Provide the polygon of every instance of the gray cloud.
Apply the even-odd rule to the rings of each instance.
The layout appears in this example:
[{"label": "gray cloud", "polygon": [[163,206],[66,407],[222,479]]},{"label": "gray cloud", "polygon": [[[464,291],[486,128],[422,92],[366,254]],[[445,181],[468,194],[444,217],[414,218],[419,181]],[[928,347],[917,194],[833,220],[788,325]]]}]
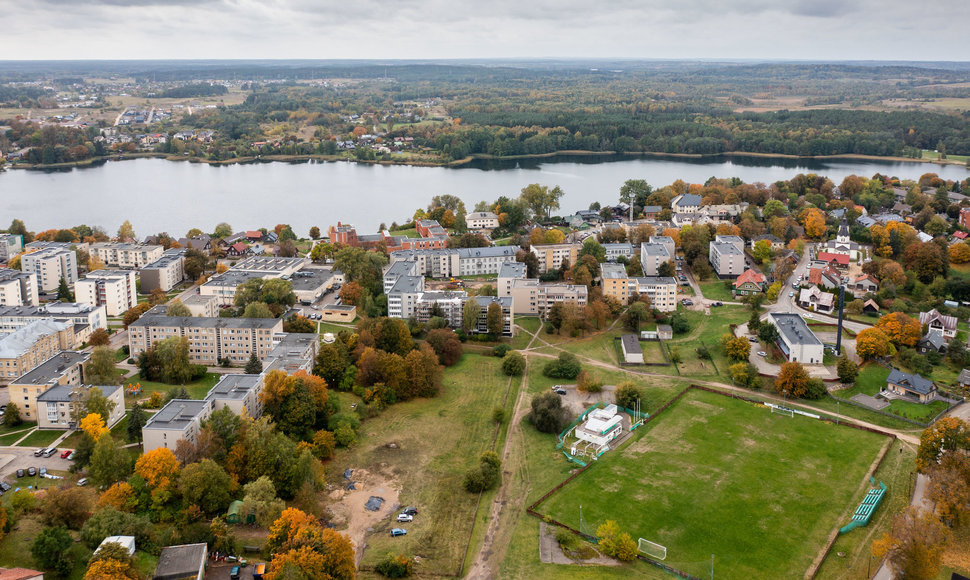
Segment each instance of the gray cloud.
[{"label": "gray cloud", "polygon": [[[409,0],[177,0],[0,0],[0,13],[5,15],[0,45],[4,58],[383,58],[592,57],[681,58],[918,59],[961,58],[965,57],[964,25],[970,18],[970,4],[964,0],[939,0],[921,4],[906,0],[629,0],[594,2],[587,0]],[[908,43],[914,30],[932,31],[934,43]]]}]

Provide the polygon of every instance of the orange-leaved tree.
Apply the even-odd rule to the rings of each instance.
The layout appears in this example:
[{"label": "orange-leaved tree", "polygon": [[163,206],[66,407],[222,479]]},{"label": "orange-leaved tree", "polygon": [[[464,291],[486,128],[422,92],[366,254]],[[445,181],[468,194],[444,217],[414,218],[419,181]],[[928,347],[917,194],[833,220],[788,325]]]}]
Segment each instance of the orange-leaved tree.
[{"label": "orange-leaved tree", "polygon": [[865,329],[858,334],[856,340],[856,353],[863,359],[870,359],[888,355],[891,347],[888,335],[879,328],[874,327]]},{"label": "orange-leaved tree", "polygon": [[788,362],[783,364],[774,384],[777,391],[781,394],[796,398],[804,396],[807,391],[809,377],[807,372],[799,362]]},{"label": "orange-leaved tree", "polygon": [[921,337],[921,326],[918,320],[911,317],[901,312],[894,312],[881,317],[878,321],[875,326],[883,331],[889,339],[895,344],[905,346],[915,346]]},{"label": "orange-leaved tree", "polygon": [[916,460],[917,471],[923,472],[938,463],[944,453],[957,450],[970,451],[970,424],[956,417],[943,417],[935,422],[921,434]]},{"label": "orange-leaved tree", "polygon": [[148,452],[139,457],[135,464],[135,473],[144,479],[149,488],[155,489],[167,487],[172,484],[179,471],[179,463],[171,449],[161,447]]},{"label": "orange-leaved tree", "polygon": [[80,426],[83,431],[95,441],[98,441],[102,435],[106,434],[110,431],[106,427],[104,419],[97,413],[90,413],[81,419]]},{"label": "orange-leaved tree", "polygon": [[271,526],[267,546],[274,556],[271,568],[273,574],[267,576],[267,580],[291,577],[282,571],[288,568],[294,571],[299,570],[311,578],[327,578],[352,580],[355,576],[354,553],[352,544],[347,536],[328,528],[324,529],[316,518],[295,508],[287,508]]}]

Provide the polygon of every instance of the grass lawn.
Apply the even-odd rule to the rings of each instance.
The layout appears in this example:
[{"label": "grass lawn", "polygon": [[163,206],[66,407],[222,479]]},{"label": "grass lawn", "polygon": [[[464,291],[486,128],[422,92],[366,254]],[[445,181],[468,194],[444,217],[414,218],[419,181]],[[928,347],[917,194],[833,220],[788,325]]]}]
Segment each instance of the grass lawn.
[{"label": "grass lawn", "polygon": [[538,511],[574,527],[579,527],[579,505],[583,506],[583,521],[590,534],[605,520],[616,520],[623,531],[663,544],[668,548],[667,563],[699,577],[710,573],[710,555],[715,555],[715,569],[721,578],[798,577],[804,573],[832,530],[848,522],[842,520],[864,494],[863,477],[887,438],[798,416],[794,419],[769,413],[764,407],[702,391],[691,392],[642,429],[628,445],[601,458],[594,467],[549,498]]},{"label": "grass lawn", "polygon": [[[160,392],[164,396],[170,391],[179,389],[182,385],[171,385],[165,383],[143,380],[139,373],[125,380],[123,386],[134,383],[140,383],[142,390],[142,394],[138,397],[132,397],[125,394],[126,407],[130,407],[138,400],[147,400],[154,391]],[[184,385],[191,399],[202,399],[214,385],[218,382],[220,375],[215,373],[208,373],[201,379]],[[237,371],[242,373],[242,368]]]},{"label": "grass lawn", "polygon": [[[869,364],[862,369],[853,387],[835,392],[832,395],[842,399],[848,399],[857,394],[876,395],[884,388],[890,371],[881,365]],[[899,400],[891,400],[889,406],[882,411],[925,423],[947,408],[947,403],[940,401],[934,401],[928,404]]]},{"label": "grass lawn", "polygon": [[335,335],[342,331],[348,331],[353,332],[356,328],[353,326],[345,326],[324,322],[319,322],[319,334],[329,333],[333,333]]},{"label": "grass lawn", "polygon": [[[750,318],[750,310],[744,306],[727,305],[719,308],[712,308],[710,316],[699,311],[679,309],[680,313],[688,319],[691,329],[688,333],[675,335],[673,339],[664,343],[668,350],[675,349],[679,352],[682,362],[678,364],[681,375],[714,377],[720,374],[725,376],[730,363],[720,347],[720,335],[730,332],[729,324],[742,324]],[[696,355],[696,349],[702,345],[707,347],[713,358],[713,365],[711,360],[700,360]],[[669,367],[674,374],[673,367]]]},{"label": "grass lawn", "polygon": [[416,228],[411,228],[407,229],[390,230],[391,235],[400,236],[407,236],[413,238],[419,237]]},{"label": "grass lawn", "polygon": [[532,338],[531,334],[540,329],[542,324],[541,320],[537,317],[515,317],[515,324],[529,331],[527,332],[521,329],[517,329],[515,334],[511,342],[512,349],[521,349],[526,347]]},{"label": "grass lawn", "polygon": [[712,300],[729,301],[734,301],[736,300],[731,291],[725,287],[725,284],[723,280],[712,280],[714,281],[700,282],[698,284],[705,298]]},{"label": "grass lawn", "polygon": [[[475,464],[480,452],[491,449],[496,426],[491,417],[493,408],[503,406],[510,379],[500,372],[499,359],[466,353],[457,365],[445,370],[441,394],[435,399],[420,399],[392,406],[375,419],[365,422],[361,429],[361,441],[351,450],[341,450],[328,468],[328,473],[337,474],[348,468],[362,469],[381,474],[399,484],[401,504],[419,506],[422,516],[409,525],[407,537],[391,538],[387,531],[397,525],[390,521],[382,521],[367,540],[368,548],[363,557],[363,564],[373,566],[390,551],[422,555],[421,569],[423,573],[452,575],[456,573],[464,556],[479,495],[464,491],[462,484],[465,472]],[[486,514],[495,491],[483,497],[482,504]],[[508,416],[516,400],[511,395],[504,405]],[[513,378],[513,395],[521,378]],[[395,442],[399,448],[389,449],[387,443]],[[497,447],[501,451],[501,435]]]},{"label": "grass lawn", "polygon": [[36,430],[19,444],[20,447],[43,447],[48,445],[58,438],[64,432],[59,430]]}]

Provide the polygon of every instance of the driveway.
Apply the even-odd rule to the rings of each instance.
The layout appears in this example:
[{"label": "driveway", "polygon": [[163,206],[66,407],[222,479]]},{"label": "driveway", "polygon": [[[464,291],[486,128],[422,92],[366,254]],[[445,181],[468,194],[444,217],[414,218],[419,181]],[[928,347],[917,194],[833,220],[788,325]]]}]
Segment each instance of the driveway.
[{"label": "driveway", "polygon": [[60,459],[60,453],[64,448],[58,448],[58,453],[49,458],[36,457],[32,456],[36,448],[32,447],[0,447],[0,478],[4,478],[13,485],[16,481],[15,473],[18,468],[26,469],[32,466],[38,468],[45,466],[50,470],[68,471],[72,462],[66,459]]}]

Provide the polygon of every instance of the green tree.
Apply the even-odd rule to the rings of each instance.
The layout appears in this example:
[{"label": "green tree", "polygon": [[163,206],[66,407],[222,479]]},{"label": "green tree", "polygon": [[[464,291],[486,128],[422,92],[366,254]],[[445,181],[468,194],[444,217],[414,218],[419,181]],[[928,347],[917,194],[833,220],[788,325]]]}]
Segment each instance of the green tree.
[{"label": "green tree", "polygon": [[641,389],[634,383],[629,380],[617,386],[615,393],[615,399],[617,406],[629,409],[633,409],[637,401],[643,398]]},{"label": "green tree", "polygon": [[212,237],[222,239],[231,236],[233,233],[233,229],[227,222],[221,222],[215,226]]},{"label": "green tree", "polygon": [[151,541],[153,532],[151,523],[147,517],[121,511],[113,507],[100,507],[82,526],[80,536],[83,542],[91,549],[96,549],[106,536],[121,535],[135,536],[137,545],[146,545]]},{"label": "green tree", "polygon": [[858,365],[852,361],[843,353],[839,359],[837,367],[837,373],[841,382],[845,384],[853,384],[858,376]]},{"label": "green tree", "polygon": [[767,344],[773,344],[778,340],[779,336],[778,329],[774,324],[768,323],[762,323],[758,329],[757,333],[759,340]]},{"label": "green tree", "polygon": [[107,420],[110,416],[117,404],[106,397],[101,389],[96,386],[86,390],[86,398],[84,402],[84,407],[83,416],[94,412]]},{"label": "green tree", "polygon": [[531,210],[532,214],[538,219],[543,218],[548,218],[551,211],[559,209],[560,205],[559,201],[564,194],[561,188],[557,185],[551,189],[547,186],[543,186],[537,183],[528,185],[521,190],[520,201]]},{"label": "green tree", "polygon": [[627,204],[631,206],[638,205],[643,206],[653,190],[651,186],[644,180],[640,179],[629,179],[624,182],[619,191],[619,202]]},{"label": "green tree", "polygon": [[97,485],[106,487],[116,482],[124,480],[132,473],[132,462],[129,454],[124,451],[111,436],[101,436],[95,444],[88,469],[91,478]]},{"label": "green tree", "polygon": [[191,381],[197,372],[196,365],[190,363],[188,338],[173,336],[158,342],[154,349],[161,368],[161,378],[170,384],[183,384]]},{"label": "green tree", "polygon": [[31,555],[41,568],[52,571],[59,576],[66,576],[74,566],[73,557],[69,550],[74,543],[66,528],[62,527],[45,527],[35,538],[30,548]]},{"label": "green tree", "polygon": [[275,318],[274,314],[270,309],[268,305],[262,302],[253,302],[248,304],[247,304],[242,315],[243,318]]},{"label": "green tree", "polygon": [[8,403],[6,411],[3,418],[3,424],[9,427],[16,427],[23,423],[18,404],[14,402]]},{"label": "green tree", "polygon": [[486,311],[486,328],[489,334],[496,336],[501,336],[503,332],[505,318],[503,314],[502,307],[496,302],[491,302]]},{"label": "green tree", "polygon": [[650,318],[650,314],[643,302],[638,301],[631,305],[626,312],[624,316],[624,327],[639,334],[641,324]]},{"label": "green tree", "polygon": [[65,278],[61,276],[59,283],[57,293],[57,299],[62,302],[74,302],[75,298],[73,293],[71,291]]},{"label": "green tree", "polygon": [[753,257],[762,264],[766,264],[771,258],[772,249],[771,248],[771,243],[767,240],[760,240],[755,243],[752,253]]},{"label": "green tree", "polygon": [[[85,382],[89,384],[102,385],[116,385],[121,383],[121,374],[116,367],[116,360],[115,351],[108,346],[100,346],[93,349],[91,356],[84,368]],[[109,416],[105,413],[104,417]]]},{"label": "green tree", "polygon": [[525,370],[526,364],[525,358],[519,353],[514,351],[506,354],[502,362],[502,370],[505,375],[510,376],[521,376]]},{"label": "green tree", "polygon": [[210,515],[222,512],[228,507],[232,499],[229,491],[232,485],[231,478],[221,466],[210,459],[203,459],[202,461],[185,466],[179,477],[178,487],[184,501],[189,505],[196,505],[205,513]]},{"label": "green tree", "polygon": [[350,362],[346,347],[342,341],[337,341],[331,344],[322,344],[319,349],[313,369],[313,374],[322,377],[330,388],[338,388],[341,384],[341,380]]},{"label": "green tree", "polygon": [[558,433],[565,423],[567,411],[562,406],[562,400],[560,396],[552,392],[545,392],[532,399],[530,419],[532,423],[538,431],[545,433]]},{"label": "green tree", "polygon": [[169,316],[192,317],[192,314],[188,307],[183,304],[180,300],[176,299],[166,305],[166,314]]},{"label": "green tree", "polygon": [[277,498],[275,486],[268,476],[262,476],[247,484],[243,488],[243,504],[241,513],[247,516],[252,513],[259,525],[268,528],[279,516],[285,507],[285,503]]},{"label": "green tree", "polygon": [[255,351],[252,352],[244,370],[245,374],[260,374],[263,369],[263,364],[256,355]]},{"label": "green tree", "polygon": [[462,314],[462,326],[466,332],[467,332],[478,327],[477,326],[481,311],[481,307],[477,301],[478,300],[469,299],[464,302]]},{"label": "green tree", "polygon": [[141,442],[142,438],[142,429],[147,422],[147,417],[143,410],[142,406],[136,401],[128,415],[127,436],[127,440],[132,443]]}]

